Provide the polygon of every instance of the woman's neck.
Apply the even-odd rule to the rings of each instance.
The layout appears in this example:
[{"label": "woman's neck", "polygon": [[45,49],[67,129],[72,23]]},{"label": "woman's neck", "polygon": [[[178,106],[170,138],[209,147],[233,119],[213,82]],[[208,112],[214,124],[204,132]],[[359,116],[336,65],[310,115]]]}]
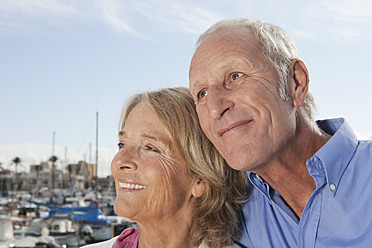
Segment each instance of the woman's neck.
[{"label": "woman's neck", "polygon": [[193,246],[190,242],[190,232],[192,217],[192,212],[189,210],[185,211],[181,211],[171,216],[164,217],[151,222],[147,220],[143,223],[137,222],[141,230],[139,238],[138,248],[149,248],[153,247],[172,248],[182,248],[187,247],[194,248],[199,246]]}]

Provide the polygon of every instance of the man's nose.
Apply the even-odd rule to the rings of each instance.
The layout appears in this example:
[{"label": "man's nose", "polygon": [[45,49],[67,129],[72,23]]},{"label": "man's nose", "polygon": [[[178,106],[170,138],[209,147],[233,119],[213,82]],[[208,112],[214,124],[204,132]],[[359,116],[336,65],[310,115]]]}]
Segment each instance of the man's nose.
[{"label": "man's nose", "polygon": [[233,109],[234,105],[233,99],[231,99],[231,93],[228,89],[222,88],[215,86],[208,88],[207,102],[207,106],[209,114],[212,118],[217,119],[222,118],[229,110]]}]

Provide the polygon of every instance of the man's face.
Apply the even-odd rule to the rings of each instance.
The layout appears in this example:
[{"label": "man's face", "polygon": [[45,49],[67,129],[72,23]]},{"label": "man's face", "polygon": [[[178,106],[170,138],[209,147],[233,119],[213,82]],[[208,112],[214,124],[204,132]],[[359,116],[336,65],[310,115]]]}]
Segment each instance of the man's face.
[{"label": "man's face", "polygon": [[278,77],[277,73],[268,61],[262,56],[256,37],[245,29],[239,28],[237,29],[224,29],[215,31],[206,38],[197,49],[191,61],[189,76],[190,82],[190,89],[194,99],[202,128],[206,134],[232,168],[239,170],[251,171],[259,173],[265,163],[277,158],[283,146],[287,144],[294,135],[295,129],[295,112],[291,101],[285,102],[280,98],[278,91]]}]

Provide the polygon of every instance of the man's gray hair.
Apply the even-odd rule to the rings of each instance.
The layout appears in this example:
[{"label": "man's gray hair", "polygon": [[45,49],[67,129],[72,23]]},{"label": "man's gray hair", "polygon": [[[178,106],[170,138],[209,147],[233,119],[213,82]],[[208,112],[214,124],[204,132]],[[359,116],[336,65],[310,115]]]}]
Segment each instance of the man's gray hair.
[{"label": "man's gray hair", "polygon": [[[278,90],[281,98],[285,101],[287,101],[291,99],[287,81],[288,74],[290,71],[290,65],[293,59],[300,58],[299,52],[292,39],[284,30],[277,26],[271,24],[245,19],[231,19],[220,21],[211,26],[209,29],[199,36],[196,44],[197,48],[207,36],[218,29],[229,28],[247,28],[255,35],[259,42],[262,55],[264,56],[277,71],[279,78],[279,88]],[[310,89],[304,100],[303,107],[311,120],[313,120],[316,108],[313,96]]]}]

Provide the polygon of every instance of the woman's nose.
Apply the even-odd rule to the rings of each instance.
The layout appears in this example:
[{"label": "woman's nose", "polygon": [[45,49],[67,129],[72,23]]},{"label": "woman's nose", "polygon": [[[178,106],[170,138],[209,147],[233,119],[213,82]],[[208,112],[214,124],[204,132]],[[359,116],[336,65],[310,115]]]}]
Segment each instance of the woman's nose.
[{"label": "woman's nose", "polygon": [[122,149],[118,151],[118,152],[115,156],[112,162],[112,167],[113,167],[118,170],[121,170],[134,171],[138,168],[135,154],[134,153],[133,155],[134,151],[129,151],[129,149]]}]

